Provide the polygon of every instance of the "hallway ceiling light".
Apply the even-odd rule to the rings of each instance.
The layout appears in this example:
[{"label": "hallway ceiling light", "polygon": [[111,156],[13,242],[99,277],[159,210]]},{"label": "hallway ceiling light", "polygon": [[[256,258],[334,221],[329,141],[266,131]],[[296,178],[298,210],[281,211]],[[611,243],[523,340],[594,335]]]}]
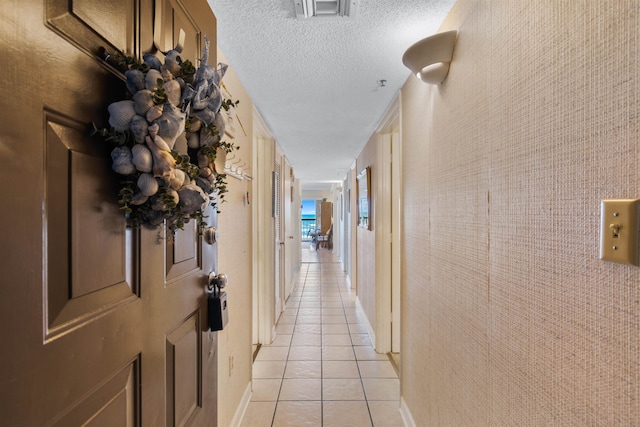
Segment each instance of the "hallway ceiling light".
[{"label": "hallway ceiling light", "polygon": [[457,31],[453,30],[433,35],[421,40],[409,47],[404,54],[402,60],[404,65],[408,67],[418,78],[427,83],[434,84],[439,84],[447,77],[454,48],[457,35]]},{"label": "hallway ceiling light", "polygon": [[357,0],[294,0],[297,19],[303,20],[311,18],[315,19],[344,18],[354,17],[357,10]]}]

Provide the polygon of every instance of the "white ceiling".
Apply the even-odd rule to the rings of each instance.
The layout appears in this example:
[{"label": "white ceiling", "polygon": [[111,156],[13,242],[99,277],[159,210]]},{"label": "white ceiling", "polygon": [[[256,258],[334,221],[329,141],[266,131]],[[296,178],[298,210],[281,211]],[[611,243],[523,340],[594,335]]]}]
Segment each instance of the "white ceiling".
[{"label": "white ceiling", "polygon": [[[356,18],[338,18],[331,20],[296,19],[294,0],[208,0],[218,22],[218,44],[278,143],[294,168],[296,177],[301,180],[304,189],[321,188],[323,184],[342,180],[353,161],[367,142],[381,118],[410,74],[401,59],[404,52],[411,44],[436,32],[455,0],[359,0]],[[387,80],[382,88],[379,80]]]}]

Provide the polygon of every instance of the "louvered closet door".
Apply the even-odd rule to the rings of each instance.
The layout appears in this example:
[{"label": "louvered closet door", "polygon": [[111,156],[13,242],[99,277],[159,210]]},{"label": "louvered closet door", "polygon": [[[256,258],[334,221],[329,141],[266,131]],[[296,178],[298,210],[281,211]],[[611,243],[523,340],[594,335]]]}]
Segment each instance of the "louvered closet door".
[{"label": "louvered closet door", "polygon": [[274,264],[275,279],[274,283],[275,289],[275,322],[276,324],[284,308],[282,282],[283,276],[282,272],[284,239],[282,235],[281,212],[281,153],[276,145],[276,154],[274,159],[272,184],[273,198],[274,235],[275,237],[275,266]]},{"label": "louvered closet door", "polygon": [[107,144],[88,136],[90,122],[106,125],[106,105],[125,96],[122,76],[101,61],[101,52],[122,49],[138,57],[153,46],[154,30],[162,32],[162,40],[174,43],[181,28],[186,34],[184,56],[194,61],[199,57],[203,34],[208,34],[214,50],[211,63],[215,60],[215,19],[205,0],[190,1],[188,11],[180,1],[122,0],[3,0],[0,10],[0,43],[5,71],[0,86],[0,152],[3,202],[0,216],[2,249],[0,315],[2,349],[0,353],[0,424],[7,426],[157,426],[190,425],[209,426],[216,425],[216,335],[206,331],[204,277],[216,267],[216,248],[202,243],[192,223],[170,244],[160,231],[127,229],[118,204]]}]

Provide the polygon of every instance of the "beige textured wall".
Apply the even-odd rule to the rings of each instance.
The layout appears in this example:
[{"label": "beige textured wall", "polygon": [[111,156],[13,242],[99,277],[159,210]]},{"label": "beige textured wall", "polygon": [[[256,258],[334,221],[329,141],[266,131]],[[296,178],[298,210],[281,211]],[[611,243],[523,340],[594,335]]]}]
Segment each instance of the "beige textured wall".
[{"label": "beige textured wall", "polygon": [[[246,204],[245,196],[247,191],[251,191],[251,182],[230,177],[227,178],[229,192],[225,196],[226,202],[220,205],[219,226],[219,271],[228,275],[229,283],[226,289],[228,296],[229,324],[218,334],[218,426],[230,426],[236,410],[251,379],[252,358],[252,250],[251,205]],[[243,127],[237,126],[234,143],[241,148],[235,152],[236,157],[251,163],[253,116],[252,103],[230,65],[223,81],[234,100],[241,100],[236,112]],[[226,63],[223,53],[218,50],[218,61]],[[233,357],[233,368],[231,371],[229,357]]]},{"label": "beige textured wall", "polygon": [[598,256],[600,199],[640,197],[640,127],[640,2],[634,0],[601,1],[597,0],[565,1],[459,0],[441,28],[460,31],[449,76],[442,86],[430,86],[410,77],[402,91],[403,175],[404,220],[403,247],[402,396],[417,425],[496,425],[640,425],[640,268],[599,261]]}]

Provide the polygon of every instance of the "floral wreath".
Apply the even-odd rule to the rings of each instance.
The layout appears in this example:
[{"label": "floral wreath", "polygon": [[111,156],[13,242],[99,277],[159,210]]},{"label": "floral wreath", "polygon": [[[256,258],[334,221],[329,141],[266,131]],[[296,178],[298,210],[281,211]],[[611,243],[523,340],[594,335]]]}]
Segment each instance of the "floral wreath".
[{"label": "floral wreath", "polygon": [[227,191],[226,174],[216,172],[215,162],[218,148],[227,153],[239,148],[232,143],[222,141],[226,125],[220,108],[227,110],[238,105],[239,101],[223,100],[219,86],[228,66],[220,63],[217,68],[207,65],[210,45],[207,35],[198,69],[188,60],[182,60],[177,49],[165,53],[164,64],[153,54],[144,54],[142,63],[120,52],[106,58],[111,64],[124,70],[129,98],[108,105],[110,128],[99,129],[94,125],[93,134],[98,134],[115,146],[111,152],[112,168],[120,177],[119,201],[129,223],[135,226],[144,225],[155,228],[165,222],[168,230],[174,233],[192,219],[197,219],[200,231],[206,226],[204,211],[210,202],[217,211]]}]

